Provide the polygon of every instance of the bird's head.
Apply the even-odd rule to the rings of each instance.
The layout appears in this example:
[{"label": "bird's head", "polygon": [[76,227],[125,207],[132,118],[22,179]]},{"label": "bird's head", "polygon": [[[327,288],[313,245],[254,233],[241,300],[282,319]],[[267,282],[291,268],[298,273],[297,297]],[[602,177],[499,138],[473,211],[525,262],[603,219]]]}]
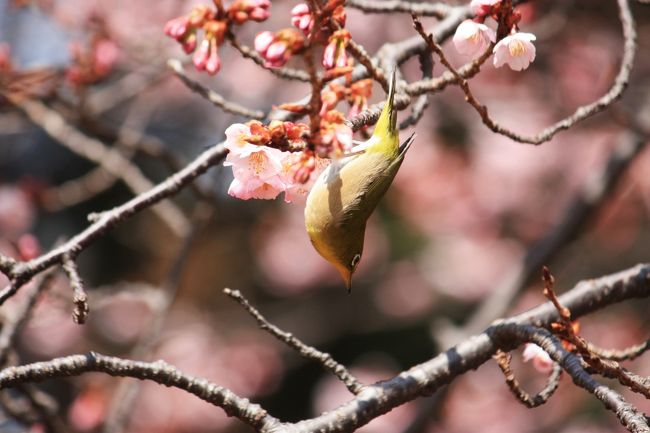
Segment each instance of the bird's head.
[{"label": "bird's head", "polygon": [[351,292],[352,276],[356,269],[361,259],[362,252],[359,249],[359,252],[347,254],[341,256],[340,260],[334,263],[334,264],[339,271],[343,279],[349,294]]},{"label": "bird's head", "polygon": [[348,291],[351,292],[351,284],[352,276],[356,270],[362,257],[364,243],[365,223],[363,227],[355,227],[344,234],[338,233],[325,237],[313,237],[312,242],[319,253],[327,260],[334,265],[341,275]]}]

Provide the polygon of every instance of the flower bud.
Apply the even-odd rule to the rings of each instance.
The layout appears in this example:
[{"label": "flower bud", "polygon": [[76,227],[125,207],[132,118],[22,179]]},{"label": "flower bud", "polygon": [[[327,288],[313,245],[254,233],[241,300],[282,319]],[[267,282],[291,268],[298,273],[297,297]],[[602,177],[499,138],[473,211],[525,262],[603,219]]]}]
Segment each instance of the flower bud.
[{"label": "flower bud", "polygon": [[313,25],[313,21],[311,13],[308,5],[304,3],[300,3],[294,7],[291,11],[291,24],[303,31],[306,36],[310,31]]}]

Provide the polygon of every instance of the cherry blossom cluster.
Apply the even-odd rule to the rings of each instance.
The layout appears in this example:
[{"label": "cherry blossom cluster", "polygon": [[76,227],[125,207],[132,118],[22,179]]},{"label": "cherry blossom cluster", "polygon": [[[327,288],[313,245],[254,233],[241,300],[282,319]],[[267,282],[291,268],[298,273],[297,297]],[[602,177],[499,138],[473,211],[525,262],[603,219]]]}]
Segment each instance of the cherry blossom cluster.
[{"label": "cherry blossom cluster", "polygon": [[[255,47],[265,60],[265,66],[270,67],[282,67],[293,55],[302,51],[307,44],[306,37],[318,43],[327,44],[323,54],[322,64],[326,69],[343,68],[349,66],[346,48],[350,38],[349,32],[344,29],[346,19],[346,15],[342,0],[329,0],[320,11],[314,13],[305,2],[297,5],[291,10],[291,23],[297,28],[285,28],[276,32],[265,31],[258,34],[255,40]],[[329,23],[330,19],[339,28],[332,32]],[[318,23],[318,27],[314,29],[314,23]]]},{"label": "cherry blossom cluster", "polygon": [[[472,0],[470,7],[475,15],[474,19],[468,19],[462,22],[457,28],[453,38],[453,42],[458,52],[469,57],[475,57],[485,52],[492,43],[496,43],[493,48],[493,63],[495,67],[500,67],[506,64],[513,70],[520,71],[527,68],[535,58],[536,50],[532,42],[537,38],[531,33],[519,32],[518,25],[522,15],[513,9],[511,1],[501,0]],[[486,25],[485,20],[489,17],[493,18],[500,25],[496,32]],[[497,35],[500,39],[497,43]]]},{"label": "cherry blossom cluster", "polygon": [[316,158],[305,158],[305,153],[280,150],[305,147],[304,136],[308,129],[307,125],[276,121],[266,126],[254,120],[245,124],[233,124],[226,131],[226,147],[229,151],[224,165],[232,167],[234,178],[228,191],[231,196],[246,200],[253,198],[258,199],[274,199],[283,191],[285,202],[292,202],[297,195],[305,195],[311,186],[309,182],[310,175],[304,176],[304,167],[310,166],[309,175],[317,168]]},{"label": "cherry blossom cluster", "polygon": [[[260,22],[266,20],[270,15],[268,10],[270,6],[270,0],[235,0],[226,10],[220,0],[214,0],[214,7],[203,5],[195,6],[188,15],[175,18],[167,22],[164,29],[165,33],[180,43],[184,51],[188,54],[193,53],[193,61],[195,68],[199,71],[205,71],[211,75],[215,75],[221,69],[221,62],[217,48],[223,44],[225,36],[231,25],[241,25],[250,20]],[[202,31],[202,38],[199,44],[199,31]]]},{"label": "cherry blossom cluster", "polygon": [[[285,201],[290,202],[298,195],[306,193],[329,158],[341,158],[352,149],[353,131],[345,123],[345,115],[336,110],[338,103],[345,100],[350,106],[348,116],[355,116],[367,107],[372,88],[372,80],[362,80],[353,84],[347,79],[345,85],[332,83],[333,78],[349,74],[353,61],[346,52],[352,36],[345,28],[346,15],[342,0],[329,0],[314,12],[306,3],[297,4],[291,11],[291,27],[274,32],[262,30],[255,38],[254,47],[264,60],[265,66],[271,68],[283,67],[294,54],[302,54],[319,46],[324,47],[321,63],[325,71],[321,79],[314,78],[315,88],[321,88],[320,104],[316,106],[284,104],[279,107],[302,115],[312,113],[318,116],[310,116],[311,124],[274,121],[267,125],[257,121],[231,125],[226,132],[226,146],[229,152],[225,165],[232,167],[234,179],[229,188],[229,195],[242,199],[273,199],[283,192]],[[217,0],[214,7],[198,5],[187,15],[170,20],[165,27],[165,33],[178,41],[187,53],[194,53],[193,62],[197,70],[216,74],[221,66],[217,49],[223,42],[231,24],[240,25],[249,20],[262,21],[269,17],[270,0],[237,0],[226,9]],[[198,43],[198,31],[203,33],[203,39]]]}]

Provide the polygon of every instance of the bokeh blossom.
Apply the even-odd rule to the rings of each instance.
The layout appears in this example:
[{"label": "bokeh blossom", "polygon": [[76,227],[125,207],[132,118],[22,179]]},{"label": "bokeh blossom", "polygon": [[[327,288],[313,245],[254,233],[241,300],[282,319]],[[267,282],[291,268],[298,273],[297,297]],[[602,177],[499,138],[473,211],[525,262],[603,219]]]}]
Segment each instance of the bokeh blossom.
[{"label": "bokeh blossom", "polygon": [[119,49],[115,42],[106,37],[98,37],[91,41],[89,47],[84,47],[81,43],[75,42],[71,43],[69,49],[74,62],[66,71],[66,77],[69,83],[76,86],[86,85],[95,83],[106,77],[112,72],[119,57]]},{"label": "bokeh blossom", "polygon": [[453,42],[457,51],[462,54],[469,57],[474,57],[483,53],[491,43],[496,41],[496,33],[486,25],[467,19],[458,26],[453,37]]},{"label": "bokeh blossom", "polygon": [[495,67],[500,67],[506,64],[515,71],[519,71],[527,68],[531,62],[535,60],[536,50],[532,42],[537,39],[534,34],[519,32],[508,36],[498,42],[494,48],[494,58],[493,62]]}]

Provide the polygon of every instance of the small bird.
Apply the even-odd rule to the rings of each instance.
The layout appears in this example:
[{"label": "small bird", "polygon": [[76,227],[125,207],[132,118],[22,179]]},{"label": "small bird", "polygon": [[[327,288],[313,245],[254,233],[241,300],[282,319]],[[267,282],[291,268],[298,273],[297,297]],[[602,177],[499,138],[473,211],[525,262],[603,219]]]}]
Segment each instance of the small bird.
[{"label": "small bird", "polygon": [[348,291],[351,292],[351,279],[362,257],[366,222],[391,184],[414,138],[412,134],[400,147],[397,125],[397,113],[394,107],[395,83],[395,71],[392,72],[388,97],[371,138],[365,142],[355,147],[352,154],[333,160],[316,181],[307,198],[305,209],[305,227],[312,243],[319,254],[334,265],[342,276]]}]

